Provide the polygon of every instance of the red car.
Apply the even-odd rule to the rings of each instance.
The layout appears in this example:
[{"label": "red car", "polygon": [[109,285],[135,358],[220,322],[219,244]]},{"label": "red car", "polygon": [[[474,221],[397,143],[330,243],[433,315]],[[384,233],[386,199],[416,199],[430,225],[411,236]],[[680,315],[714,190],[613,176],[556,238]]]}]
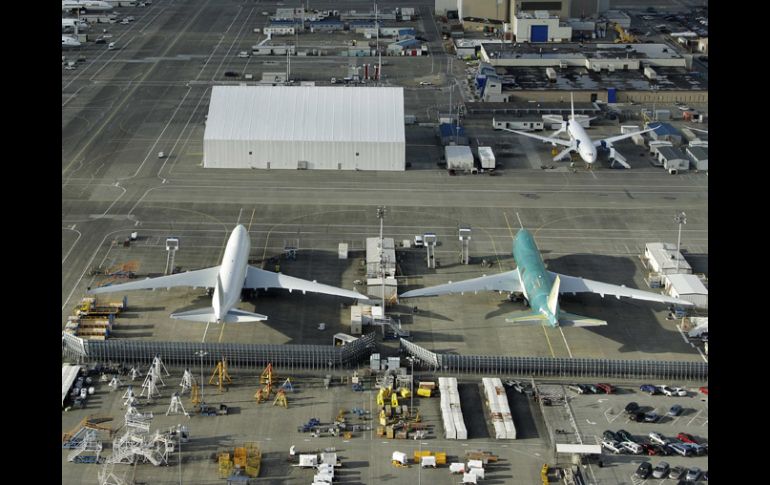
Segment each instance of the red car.
[{"label": "red car", "polygon": [[651,456],[653,456],[657,454],[657,452],[654,447],[651,444],[643,443],[641,445],[645,454]]},{"label": "red car", "polygon": [[676,438],[685,443],[687,443],[698,444],[692,435],[685,433],[679,433]]},{"label": "red car", "polygon": [[600,383],[596,385],[596,386],[607,394],[612,394],[614,390],[613,386],[609,384],[604,383]]},{"label": "red car", "polygon": [[706,386],[702,387],[700,387],[699,390],[702,393],[706,395],[708,395],[708,387]]}]

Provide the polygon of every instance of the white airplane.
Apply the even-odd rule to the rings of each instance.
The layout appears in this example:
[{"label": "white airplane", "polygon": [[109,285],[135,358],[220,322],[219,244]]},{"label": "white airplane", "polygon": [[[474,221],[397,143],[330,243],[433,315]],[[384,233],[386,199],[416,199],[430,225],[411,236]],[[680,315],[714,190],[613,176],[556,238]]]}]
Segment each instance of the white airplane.
[{"label": "white airplane", "polygon": [[62,11],[75,10],[98,11],[106,11],[113,10],[113,6],[105,1],[97,0],[62,0]]},{"label": "white airplane", "polygon": [[314,292],[364,300],[369,298],[356,292],[259,269],[248,265],[250,242],[249,234],[243,225],[238,225],[232,233],[227,243],[221,265],[203,269],[111,286],[90,289],[88,293],[95,294],[142,289],[168,288],[182,286],[214,288],[212,307],[172,314],[171,318],[203,322],[221,323],[250,322],[267,320],[267,316],[234,308],[239,301],[243,288],[254,289],[283,288],[291,291]]},{"label": "white airplane", "polygon": [[69,36],[62,35],[62,48],[66,48],[79,47],[81,46],[81,43],[76,38]]},{"label": "white airplane", "polygon": [[[592,140],[587,134],[581,124],[575,121],[574,104],[573,94],[571,94],[571,113],[569,120],[562,122],[562,126],[555,132],[548,136],[542,136],[531,133],[503,128],[504,130],[528,137],[537,139],[554,146],[559,145],[567,147],[552,159],[557,162],[572,151],[576,151],[587,164],[593,164],[597,159],[597,148],[600,147],[608,148],[612,147],[613,143],[633,136],[655,130],[649,129],[615,136],[597,140]],[[569,141],[556,137],[566,131],[570,138]]]}]

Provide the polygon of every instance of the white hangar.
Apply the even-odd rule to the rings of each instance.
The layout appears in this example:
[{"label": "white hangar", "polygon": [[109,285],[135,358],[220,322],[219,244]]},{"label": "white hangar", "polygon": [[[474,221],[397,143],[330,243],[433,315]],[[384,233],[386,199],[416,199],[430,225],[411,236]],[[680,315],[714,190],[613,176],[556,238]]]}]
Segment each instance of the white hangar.
[{"label": "white hangar", "polygon": [[370,170],[405,171],[405,145],[403,88],[379,87],[255,86],[215,86],[212,91],[204,138],[204,168],[215,168]]}]

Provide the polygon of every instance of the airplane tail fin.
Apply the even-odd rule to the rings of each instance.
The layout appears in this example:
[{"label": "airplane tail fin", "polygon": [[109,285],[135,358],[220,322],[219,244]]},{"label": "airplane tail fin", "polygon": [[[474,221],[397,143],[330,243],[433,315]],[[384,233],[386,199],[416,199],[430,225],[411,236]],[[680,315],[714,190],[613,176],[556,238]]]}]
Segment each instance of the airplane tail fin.
[{"label": "airplane tail fin", "polygon": [[[216,322],[216,314],[211,307],[171,314],[171,318],[190,321],[205,322]],[[253,322],[267,320],[267,316],[236,309],[231,309],[225,317],[225,323],[236,323]]]},{"label": "airplane tail fin", "polygon": [[545,321],[547,321],[547,317],[539,312],[531,311],[522,311],[518,312],[514,312],[504,320],[509,323],[526,324],[541,324]]},{"label": "airplane tail fin", "polygon": [[559,322],[561,326],[570,326],[581,327],[598,326],[607,325],[606,321],[561,311],[559,315],[560,319]]}]

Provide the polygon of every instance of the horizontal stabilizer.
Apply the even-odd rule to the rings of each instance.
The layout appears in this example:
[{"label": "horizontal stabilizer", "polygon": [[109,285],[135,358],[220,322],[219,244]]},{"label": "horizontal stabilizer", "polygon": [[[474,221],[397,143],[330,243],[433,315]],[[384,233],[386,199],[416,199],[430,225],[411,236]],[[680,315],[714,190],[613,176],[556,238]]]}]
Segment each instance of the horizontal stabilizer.
[{"label": "horizontal stabilizer", "polygon": [[559,320],[560,326],[574,326],[579,327],[598,326],[607,325],[606,321],[561,311],[559,315]]},{"label": "horizontal stabilizer", "polygon": [[[213,308],[209,307],[190,311],[172,314],[171,318],[190,321],[205,322],[216,322],[217,318]],[[235,309],[231,309],[225,317],[225,323],[236,323],[253,322],[267,320],[268,316]]]},{"label": "horizontal stabilizer", "polygon": [[540,324],[547,320],[546,316],[538,312],[532,311],[522,311],[518,312],[514,312],[504,320],[509,323],[526,324]]}]

